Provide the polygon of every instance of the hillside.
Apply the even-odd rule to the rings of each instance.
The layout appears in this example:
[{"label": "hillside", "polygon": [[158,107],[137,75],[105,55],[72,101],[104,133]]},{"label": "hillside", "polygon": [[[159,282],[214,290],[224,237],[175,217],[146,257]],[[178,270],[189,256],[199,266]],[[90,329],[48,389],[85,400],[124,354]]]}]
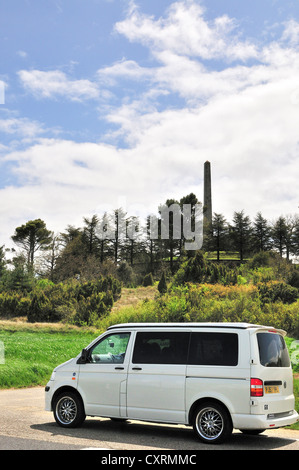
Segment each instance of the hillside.
[{"label": "hillside", "polygon": [[150,300],[154,300],[155,297],[158,293],[157,286],[148,286],[146,287],[141,286],[134,288],[122,288],[121,297],[113,304],[112,312],[118,311],[126,307],[136,307],[139,303]]}]

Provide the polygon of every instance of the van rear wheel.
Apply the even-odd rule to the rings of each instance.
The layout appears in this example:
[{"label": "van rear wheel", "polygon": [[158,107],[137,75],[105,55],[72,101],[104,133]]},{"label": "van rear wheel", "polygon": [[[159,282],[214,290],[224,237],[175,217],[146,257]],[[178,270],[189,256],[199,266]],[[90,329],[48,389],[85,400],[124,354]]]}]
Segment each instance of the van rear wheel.
[{"label": "van rear wheel", "polygon": [[217,403],[207,402],[202,404],[197,408],[193,418],[193,428],[199,439],[206,443],[213,444],[219,444],[228,438],[232,432],[232,423],[228,412],[223,406]]},{"label": "van rear wheel", "polygon": [[84,407],[81,398],[75,393],[66,391],[58,396],[55,400],[53,408],[54,417],[58,425],[62,426],[60,427],[72,428],[80,426],[84,421],[86,416],[85,415]]}]

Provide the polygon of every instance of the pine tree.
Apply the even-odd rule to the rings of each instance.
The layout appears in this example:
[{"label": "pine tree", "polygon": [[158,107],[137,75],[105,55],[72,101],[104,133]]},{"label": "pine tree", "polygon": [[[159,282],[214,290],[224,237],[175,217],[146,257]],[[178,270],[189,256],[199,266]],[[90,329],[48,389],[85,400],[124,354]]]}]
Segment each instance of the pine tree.
[{"label": "pine tree", "polygon": [[162,294],[163,294],[167,292],[167,285],[165,273],[163,272],[160,280],[158,285],[158,289],[161,295]]},{"label": "pine tree", "polygon": [[267,219],[263,218],[261,212],[258,212],[255,219],[253,223],[253,238],[255,247],[255,251],[268,251],[271,247],[271,229],[269,225]]},{"label": "pine tree", "polygon": [[252,235],[251,227],[251,223],[249,217],[244,215],[244,211],[243,210],[239,212],[234,212],[233,220],[233,224],[230,226],[231,236],[234,248],[239,252],[239,256],[241,261],[243,261],[245,255],[250,251],[251,245],[251,233]]},{"label": "pine tree", "polygon": [[35,219],[37,220],[32,220],[21,226],[15,229],[15,233],[12,237],[12,240],[26,252],[27,258],[28,267],[31,267],[33,269],[34,260],[34,256],[37,251],[41,249],[47,249],[52,239],[52,232],[47,229],[44,221],[40,219]]}]

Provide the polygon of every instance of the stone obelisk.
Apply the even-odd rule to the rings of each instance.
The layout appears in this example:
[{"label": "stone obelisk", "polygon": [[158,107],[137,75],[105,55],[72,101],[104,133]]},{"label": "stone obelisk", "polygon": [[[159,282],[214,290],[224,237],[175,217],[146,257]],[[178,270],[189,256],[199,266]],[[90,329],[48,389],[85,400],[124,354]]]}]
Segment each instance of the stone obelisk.
[{"label": "stone obelisk", "polygon": [[209,161],[204,162],[204,200],[203,209],[204,223],[204,227],[207,231],[212,223],[212,199],[211,178],[211,166]]}]

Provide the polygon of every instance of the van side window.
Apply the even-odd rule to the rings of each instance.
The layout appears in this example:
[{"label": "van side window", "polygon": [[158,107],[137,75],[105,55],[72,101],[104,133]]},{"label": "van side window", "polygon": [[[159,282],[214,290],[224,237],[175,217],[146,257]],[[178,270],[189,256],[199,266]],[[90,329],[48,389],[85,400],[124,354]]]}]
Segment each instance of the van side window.
[{"label": "van side window", "polygon": [[284,339],[281,335],[267,332],[263,333],[257,333],[258,345],[259,349],[260,361],[261,364],[266,367],[290,367],[290,361],[287,348]]},{"label": "van side window", "polygon": [[100,342],[95,345],[90,352],[89,357],[91,363],[98,363],[102,364],[107,363],[123,363],[126,351],[130,336],[130,333],[120,333],[118,334],[112,334],[103,338]]},{"label": "van side window", "polygon": [[205,365],[228,366],[236,366],[238,363],[238,335],[234,333],[207,333],[192,333],[191,340],[188,365]]},{"label": "van side window", "polygon": [[186,364],[189,344],[189,332],[138,332],[137,334],[133,356],[132,362],[142,364]]}]

